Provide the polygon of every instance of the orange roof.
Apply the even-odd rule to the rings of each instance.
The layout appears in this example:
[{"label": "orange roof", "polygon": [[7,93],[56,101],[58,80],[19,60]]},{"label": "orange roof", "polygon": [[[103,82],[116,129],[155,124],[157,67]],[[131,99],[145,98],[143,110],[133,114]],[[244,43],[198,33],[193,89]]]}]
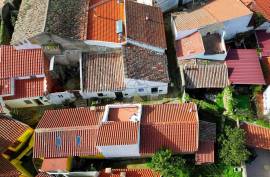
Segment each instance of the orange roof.
[{"label": "orange roof", "polygon": [[[174,14],[175,18],[174,20],[176,25],[177,30],[181,30],[194,29],[205,27],[205,26],[217,23],[223,22],[240,17],[252,14],[252,12],[239,0],[212,0],[207,3],[207,4],[200,7],[199,8],[189,12],[176,13]],[[230,8],[228,8],[228,3],[230,6]]]},{"label": "orange roof", "polygon": [[129,118],[133,115],[138,112],[138,107],[123,107],[121,108],[109,108],[108,122],[109,121],[129,121]]},{"label": "orange roof", "polygon": [[265,79],[267,85],[268,84],[269,86],[270,82],[270,57],[263,57],[261,61],[262,62],[262,66]]},{"label": "orange roof", "polygon": [[0,149],[0,153],[4,151],[10,146],[14,143],[15,143],[18,138],[30,127],[16,120],[6,116],[0,114]]},{"label": "orange roof", "polygon": [[246,135],[246,143],[248,146],[270,150],[270,130],[269,128],[265,128],[254,124],[245,123],[241,125],[241,129],[242,127],[245,131]]},{"label": "orange roof", "polygon": [[122,172],[126,172],[126,177],[161,177],[152,171],[153,170],[147,169],[112,169],[112,173],[111,174],[107,173],[105,173],[104,169],[101,173],[100,171],[99,177],[121,177],[120,173]]},{"label": "orange roof", "polygon": [[176,49],[177,57],[182,57],[191,56],[195,55],[202,54],[206,51],[205,50],[201,34],[199,33],[201,32],[197,32],[190,34],[190,35],[176,41]]},{"label": "orange roof", "polygon": [[7,100],[9,100],[22,98],[35,97],[40,96],[44,96],[44,92],[46,91],[44,84],[44,78],[36,78],[34,79],[16,80],[15,81],[15,85],[14,96],[5,97],[2,99]]},{"label": "orange roof", "polygon": [[19,177],[21,176],[21,172],[20,172],[7,160],[1,156],[0,157],[0,177]]},{"label": "orange roof", "polygon": [[133,122],[129,121],[130,122],[107,122],[102,124],[98,131],[97,144],[97,146],[102,146],[117,145],[121,145],[138,144],[139,136],[139,128],[140,124],[138,123]]},{"label": "orange roof", "polygon": [[46,157],[43,161],[42,165],[40,169],[41,171],[45,172],[61,170],[62,171],[67,171],[68,159],[69,158],[54,158],[46,159]]},{"label": "orange roof", "polygon": [[209,163],[214,163],[215,158],[214,157],[214,141],[207,141],[201,142],[200,140],[199,144],[199,148],[197,153],[196,151],[195,158],[196,164],[199,165]]},{"label": "orange roof", "polygon": [[251,9],[262,14],[267,20],[270,20],[270,8],[269,3],[270,5],[270,0],[255,0],[251,6]]},{"label": "orange roof", "polygon": [[[88,17],[88,28],[87,39],[92,40],[96,40],[110,42],[124,42],[120,40],[119,39],[118,35],[116,32],[116,21],[118,20],[122,20],[124,24],[124,3],[120,3],[119,4],[117,0],[108,0],[100,1],[102,0],[98,0],[94,1],[90,1]],[[123,31],[124,33],[124,28]]]},{"label": "orange roof", "polygon": [[144,155],[153,154],[158,150],[163,147],[172,149],[176,153],[193,153],[198,150],[199,128],[198,115],[196,105],[192,103],[188,103],[184,104],[172,104],[144,106],[141,124],[141,134],[140,153]]}]

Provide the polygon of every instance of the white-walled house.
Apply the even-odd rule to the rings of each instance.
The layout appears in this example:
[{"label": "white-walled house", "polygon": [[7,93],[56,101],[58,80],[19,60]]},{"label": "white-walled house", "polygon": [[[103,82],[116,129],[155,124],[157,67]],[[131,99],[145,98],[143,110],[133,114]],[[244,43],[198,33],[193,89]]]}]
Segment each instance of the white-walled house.
[{"label": "white-walled house", "polygon": [[140,47],[132,45],[128,45],[121,48],[105,53],[83,53],[80,60],[81,82],[81,89],[80,93],[84,99],[96,97],[101,98],[109,97],[110,98],[118,98],[138,96],[155,96],[165,94],[167,94],[169,80],[166,55],[164,53],[160,53]]},{"label": "white-walled house", "polygon": [[236,34],[248,31],[253,28],[249,26],[250,21],[253,14],[243,3],[238,0],[216,0],[214,1],[210,1],[206,4],[198,8],[174,13],[172,15],[172,29],[176,40],[180,39],[206,27],[210,28],[216,24],[223,24],[225,33],[224,39],[227,40],[232,39]]},{"label": "white-walled house", "polygon": [[[54,82],[51,77],[49,71],[49,61],[41,49],[17,50],[12,46],[8,45],[0,45],[0,53],[1,59],[0,66],[1,70],[0,75],[0,99],[2,107],[13,108],[18,108],[38,106],[53,104],[59,104],[67,99],[71,99],[72,97],[70,94],[53,92]],[[50,100],[48,95],[52,94],[51,97],[55,94],[58,97]]]},{"label": "white-walled house", "polygon": [[263,110],[264,108],[263,114],[269,118],[270,118],[270,86],[266,87],[268,88],[263,92]]}]

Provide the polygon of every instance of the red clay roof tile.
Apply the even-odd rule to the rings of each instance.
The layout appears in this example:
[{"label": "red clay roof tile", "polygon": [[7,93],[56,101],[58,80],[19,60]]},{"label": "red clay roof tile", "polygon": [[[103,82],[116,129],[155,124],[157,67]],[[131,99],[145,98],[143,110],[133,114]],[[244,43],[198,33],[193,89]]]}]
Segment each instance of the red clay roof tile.
[{"label": "red clay roof tile", "polygon": [[0,157],[0,177],[20,177],[21,175],[21,174],[9,161],[5,159],[1,156]]},{"label": "red clay roof tile", "polygon": [[263,57],[261,61],[262,62],[262,66],[264,74],[264,77],[267,85],[268,84],[269,86],[270,82],[270,56],[268,57]]},{"label": "red clay roof tile", "polygon": [[139,139],[139,128],[140,124],[138,123],[127,121],[123,121],[125,122],[109,122],[103,123],[100,127],[98,131],[97,146],[124,145],[126,145],[137,144]]},{"label": "red clay roof tile", "polygon": [[120,172],[126,172],[126,177],[160,177],[160,176],[156,174],[156,173],[149,169],[112,169],[112,173],[110,174],[104,172],[106,171],[101,171],[99,177],[121,177]]},{"label": "red clay roof tile", "polygon": [[18,138],[30,127],[16,120],[0,114],[0,140],[1,138],[0,145],[0,153],[5,150],[14,143],[15,143]]},{"label": "red clay roof tile", "polygon": [[260,148],[268,150],[270,150],[270,130],[269,128],[265,128],[254,124],[244,123],[241,126],[241,128],[245,130],[246,142],[247,145],[253,147]]},{"label": "red clay roof tile", "polygon": [[14,91],[15,95],[13,96],[5,97],[2,99],[7,100],[8,100],[24,98],[32,97],[43,96],[45,91],[46,91],[44,84],[44,78],[36,78],[34,79],[29,79],[19,80],[15,80],[15,89]]},{"label": "red clay roof tile", "polygon": [[45,73],[44,64],[45,66],[45,56],[41,49],[23,50],[16,50],[11,46],[5,45],[1,45],[0,48],[0,69],[1,67],[0,73],[0,77],[1,79],[6,78],[21,77],[28,76],[41,75]]},{"label": "red clay roof tile", "polygon": [[45,172],[61,170],[62,171],[67,171],[68,169],[68,158],[53,158],[47,159],[45,158],[42,163],[42,165],[40,169],[41,171]]},{"label": "red clay roof tile", "polygon": [[226,60],[226,63],[228,67],[229,76],[229,80],[234,84],[256,84],[261,85],[265,84],[265,82],[262,70],[257,53],[256,49],[231,49],[228,53]]},{"label": "red clay roof tile", "polygon": [[270,0],[254,0],[254,2],[250,5],[251,9],[257,12],[262,14],[266,19],[270,21]]},{"label": "red clay roof tile", "polygon": [[[122,42],[116,32],[116,21],[119,20],[125,21],[124,16],[124,3],[120,2],[119,4],[117,0],[106,0],[102,1],[100,0],[96,0],[94,1],[90,1],[89,7],[88,18],[88,28],[87,39],[92,40],[96,40],[110,42]],[[123,35],[125,35],[124,29],[123,31]]]},{"label": "red clay roof tile", "polygon": [[214,141],[209,141],[201,142],[200,140],[199,144],[199,148],[197,153],[196,151],[195,158],[196,164],[198,165],[210,163],[214,163],[215,158],[214,157]]},{"label": "red clay roof tile", "polygon": [[166,45],[165,28],[163,18],[162,10],[158,7],[150,6],[127,0],[125,8],[126,12],[126,24],[127,38],[150,45],[164,49],[168,47]]},{"label": "red clay roof tile", "polygon": [[0,79],[0,95],[7,95],[12,94],[12,87],[11,89],[12,85],[11,87],[12,80],[9,78],[5,78],[7,79]]}]

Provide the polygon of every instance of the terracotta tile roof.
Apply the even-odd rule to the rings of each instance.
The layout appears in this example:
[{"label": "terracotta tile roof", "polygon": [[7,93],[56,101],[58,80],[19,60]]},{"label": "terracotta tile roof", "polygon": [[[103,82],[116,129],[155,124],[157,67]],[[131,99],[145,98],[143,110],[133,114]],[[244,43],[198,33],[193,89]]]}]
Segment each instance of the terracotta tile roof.
[{"label": "terracotta tile roof", "polygon": [[269,3],[270,5],[270,0],[254,0],[252,4],[250,5],[251,9],[262,14],[266,19],[270,21],[270,8]]},{"label": "terracotta tile roof", "polygon": [[83,54],[82,59],[82,68],[84,68],[83,73],[83,91],[89,92],[108,91],[113,91],[122,90],[125,88],[124,77],[124,68],[123,57],[121,53],[117,52],[115,53],[93,54],[85,53]]},{"label": "terracotta tile roof", "polygon": [[126,2],[126,8],[125,6],[126,14],[126,24],[127,38],[150,45],[161,48],[166,48],[165,26],[164,25],[162,12],[160,8],[146,5],[135,2],[129,0],[127,1]]},{"label": "terracotta tile roof", "polygon": [[21,173],[7,160],[0,156],[0,177],[20,177],[21,175]]},{"label": "terracotta tile roof", "polygon": [[10,78],[5,78],[7,79],[0,79],[0,95],[7,95],[12,94],[12,88],[11,84],[12,82]]},{"label": "terracotta tile roof", "polygon": [[223,88],[229,85],[228,72],[227,66],[226,66],[224,62],[213,61],[197,60],[179,60],[179,66],[181,70],[183,70],[186,88],[192,89],[201,88]]},{"label": "terracotta tile roof", "polygon": [[0,114],[0,152],[4,151],[10,146],[14,143],[15,143],[18,138],[29,128],[27,125],[6,116]]},{"label": "terracotta tile roof", "polygon": [[270,56],[270,33],[267,33],[263,30],[258,30],[257,32],[256,30],[256,35],[258,40],[259,46],[262,50],[262,56]]},{"label": "terracotta tile roof", "polygon": [[127,45],[123,48],[124,54],[125,73],[127,78],[134,79],[145,80],[150,81],[165,82],[165,83],[169,82],[168,70],[167,65],[167,59],[166,55],[139,47],[131,45]]},{"label": "terracotta tile roof", "polygon": [[268,128],[261,127],[254,124],[244,123],[240,126],[245,130],[246,136],[246,143],[248,146],[270,150],[270,129]]},{"label": "terracotta tile roof", "polygon": [[98,151],[95,144],[98,131],[98,126],[87,126],[85,127],[63,128],[59,127],[54,129],[36,129],[34,138],[35,144],[34,142],[33,158],[38,158],[42,157],[47,158],[56,158],[63,157],[78,156],[82,156],[97,155]]},{"label": "terracotta tile roof", "polygon": [[103,113],[98,111],[94,111],[89,108],[70,108],[68,109],[49,110],[45,111],[45,112],[38,124],[36,129],[42,128],[46,129],[64,127],[79,127],[97,125],[100,123],[102,116]]},{"label": "terracotta tile roof", "polygon": [[143,111],[141,120],[141,124],[147,124],[164,123],[185,122],[196,122],[198,121],[197,108],[195,104],[193,103],[187,103],[183,104],[168,104],[148,105],[144,105],[143,107]]},{"label": "terracotta tile roof", "polygon": [[42,172],[38,173],[35,177],[54,177],[44,172]]},{"label": "terracotta tile roof", "polygon": [[266,83],[266,84],[270,85],[270,56],[268,57],[263,57],[261,61],[262,65],[262,69],[263,69],[264,76]]},{"label": "terracotta tile roof", "polygon": [[265,82],[258,55],[257,54],[256,49],[231,49],[228,53],[226,60],[226,63],[228,67],[229,76],[229,80],[230,80],[232,84],[257,84],[261,85],[265,84]]},{"label": "terracotta tile roof", "polygon": [[79,156],[94,155],[98,153],[96,146],[96,139],[98,131],[98,126],[101,120],[102,114],[101,112],[95,111],[90,110],[90,108],[73,108],[71,109],[50,110],[45,112],[36,129],[34,138],[35,140],[33,154],[34,158],[42,157],[49,158],[53,158],[75,156]]},{"label": "terracotta tile roof", "polygon": [[158,150],[162,148],[168,148],[172,149],[176,153],[194,153],[198,148],[198,143],[199,127],[197,109],[195,104],[191,103],[185,104],[178,104],[158,105],[144,106],[143,111],[141,126],[141,134],[140,153],[143,155],[147,155],[155,153]]},{"label": "terracotta tile roof", "polygon": [[201,142],[200,140],[199,144],[199,148],[197,153],[196,151],[195,158],[195,160],[197,165],[205,164],[214,163],[215,159],[214,145],[214,141],[207,141]]},{"label": "terracotta tile roof", "polygon": [[46,23],[44,31],[49,33],[58,35],[62,37],[76,39],[85,40],[87,37],[88,10],[89,0],[75,0],[77,1],[69,0],[50,0],[49,2],[49,6],[47,12]]},{"label": "terracotta tile roof", "polygon": [[[205,27],[205,26],[217,23],[223,22],[243,16],[250,15],[253,13],[239,0],[212,0],[207,3],[207,4],[192,11],[185,12],[179,13],[174,13],[173,16],[175,16],[174,20],[178,31],[182,30],[195,29]],[[230,4],[230,8],[223,8],[228,6],[228,4]]]},{"label": "terracotta tile roof", "polygon": [[205,51],[205,50],[201,34],[199,33],[201,32],[195,32],[190,35],[176,41],[176,51],[177,57],[181,57],[192,56],[199,54],[203,54]]},{"label": "terracotta tile roof", "polygon": [[35,79],[15,80],[15,89],[14,91],[15,95],[13,96],[5,97],[2,99],[7,100],[8,100],[24,98],[32,97],[43,96],[46,90],[44,87],[44,78],[37,78]]},{"label": "terracotta tile roof", "polygon": [[53,158],[47,159],[45,158],[42,163],[42,165],[40,169],[40,170],[44,172],[55,171],[61,170],[62,171],[67,171],[68,169],[68,158]]},{"label": "terracotta tile roof", "polygon": [[25,50],[16,50],[11,46],[5,45],[1,45],[0,48],[0,57],[1,55],[0,62],[0,69],[1,67],[0,73],[0,77],[1,79],[17,77],[32,76],[37,75],[41,75],[45,73],[45,56],[41,49]]},{"label": "terracotta tile roof", "polygon": [[149,169],[112,169],[112,173],[110,174],[106,173],[105,170],[101,171],[99,175],[99,177],[121,177],[120,172],[126,172],[126,177],[160,177],[160,176],[156,174],[156,173]]},{"label": "terracotta tile roof", "polygon": [[21,40],[30,38],[35,36],[43,32],[44,30],[44,26],[46,22],[47,8],[50,0],[22,0],[19,11],[18,17],[12,37],[11,43],[12,45],[17,43]]},{"label": "terracotta tile roof", "polygon": [[[116,31],[116,21],[120,20],[124,23],[125,22],[124,11],[124,3],[120,3],[119,4],[117,0],[107,0],[103,1],[90,1],[89,7],[88,18],[88,26],[87,39],[92,40],[96,40],[110,42],[124,42],[125,38],[122,38],[122,41],[118,39],[120,39]],[[122,35],[125,36],[125,30],[124,28]]]},{"label": "terracotta tile roof", "polygon": [[12,37],[12,44],[18,43],[19,40],[32,38],[44,32],[46,32],[64,37],[68,37],[74,39],[79,39],[83,40],[86,39],[87,33],[87,24],[88,8],[89,0],[79,0],[75,1],[71,0],[23,0],[21,4],[18,16],[18,20],[16,21],[15,30]]},{"label": "terracotta tile roof", "polygon": [[124,121],[126,122],[111,122],[103,123],[100,127],[98,132],[97,145],[97,146],[101,146],[120,145],[125,145],[138,144],[139,136],[139,128],[140,124],[128,121],[130,122]]}]

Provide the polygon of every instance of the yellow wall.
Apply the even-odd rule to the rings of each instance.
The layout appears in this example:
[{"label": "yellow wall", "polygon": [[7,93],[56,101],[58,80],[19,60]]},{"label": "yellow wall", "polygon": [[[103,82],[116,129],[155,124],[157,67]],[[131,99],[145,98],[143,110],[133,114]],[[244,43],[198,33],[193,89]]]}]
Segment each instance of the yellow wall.
[{"label": "yellow wall", "polygon": [[25,146],[25,144],[29,139],[32,135],[34,131],[32,128],[28,128],[17,140],[22,143],[19,144],[21,145],[19,145],[15,148],[11,146],[8,148],[8,149],[12,151],[17,152],[21,149],[24,144]]}]

